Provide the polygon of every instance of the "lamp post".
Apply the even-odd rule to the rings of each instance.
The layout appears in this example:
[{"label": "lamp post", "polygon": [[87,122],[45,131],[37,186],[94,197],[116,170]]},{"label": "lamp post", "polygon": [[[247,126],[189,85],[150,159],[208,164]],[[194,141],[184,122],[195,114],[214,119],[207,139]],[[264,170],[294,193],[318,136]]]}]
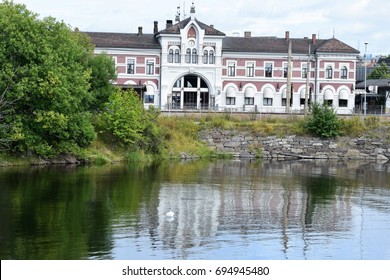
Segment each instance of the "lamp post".
[{"label": "lamp post", "polygon": [[364,106],[364,117],[366,117],[367,107],[366,91],[367,85],[367,69],[366,60],[367,48],[368,42],[363,43],[365,44],[364,62],[364,103],[363,108]]},{"label": "lamp post", "polygon": [[390,80],[388,80],[388,87],[386,92],[385,107],[385,114],[390,113]]}]

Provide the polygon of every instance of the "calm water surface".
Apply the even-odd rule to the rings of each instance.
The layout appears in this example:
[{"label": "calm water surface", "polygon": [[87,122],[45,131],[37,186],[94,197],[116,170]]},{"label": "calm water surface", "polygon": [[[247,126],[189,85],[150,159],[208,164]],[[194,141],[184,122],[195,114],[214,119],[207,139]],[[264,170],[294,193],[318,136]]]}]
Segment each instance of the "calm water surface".
[{"label": "calm water surface", "polygon": [[[284,162],[216,161],[198,161],[194,162],[161,163],[157,166],[145,167],[124,164],[99,167],[71,166],[63,167],[0,168],[0,259],[6,259],[184,259],[352,259],[390,259],[390,164],[382,164],[358,162],[322,162],[288,161]],[[164,215],[170,210],[176,214],[172,217]]]}]

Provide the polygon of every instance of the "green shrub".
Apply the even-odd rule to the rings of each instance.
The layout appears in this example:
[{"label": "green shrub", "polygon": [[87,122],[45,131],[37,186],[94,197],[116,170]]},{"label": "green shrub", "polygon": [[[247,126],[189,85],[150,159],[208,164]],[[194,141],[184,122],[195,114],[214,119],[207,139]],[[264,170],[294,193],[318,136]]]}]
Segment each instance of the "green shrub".
[{"label": "green shrub", "polygon": [[342,135],[351,136],[358,136],[366,130],[364,123],[362,122],[360,117],[358,116],[354,116],[356,117],[345,119],[344,118],[341,122],[341,133]]},{"label": "green shrub", "polygon": [[336,112],[332,107],[325,105],[321,105],[315,102],[312,107],[312,115],[308,117],[307,121],[304,123],[304,127],[312,134],[315,136],[323,138],[329,138],[338,136],[341,132],[341,122],[337,116]]}]

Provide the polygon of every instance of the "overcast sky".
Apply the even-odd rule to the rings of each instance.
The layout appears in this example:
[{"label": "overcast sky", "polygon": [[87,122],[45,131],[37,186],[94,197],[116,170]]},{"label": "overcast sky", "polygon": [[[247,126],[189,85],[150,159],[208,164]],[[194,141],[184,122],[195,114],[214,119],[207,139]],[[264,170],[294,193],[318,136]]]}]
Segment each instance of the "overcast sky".
[{"label": "overcast sky", "polygon": [[[215,28],[223,32],[227,35],[232,35],[233,31],[251,31],[253,36],[272,36],[283,37],[286,30],[290,31],[290,37],[298,38],[309,37],[314,33],[322,39],[334,37],[365,53],[364,42],[368,42],[367,49],[367,54],[390,55],[390,0],[243,0],[195,0],[196,18],[202,22],[209,25],[213,24]],[[188,18],[192,1],[176,0],[14,0],[15,3],[24,3],[28,9],[38,14],[42,17],[51,16],[83,31],[104,31],[137,33],[138,26],[142,26],[144,33],[153,33],[153,21],[158,21],[160,30],[164,28],[167,19],[174,20],[178,5],[181,7],[181,19],[184,15],[183,8]]]}]

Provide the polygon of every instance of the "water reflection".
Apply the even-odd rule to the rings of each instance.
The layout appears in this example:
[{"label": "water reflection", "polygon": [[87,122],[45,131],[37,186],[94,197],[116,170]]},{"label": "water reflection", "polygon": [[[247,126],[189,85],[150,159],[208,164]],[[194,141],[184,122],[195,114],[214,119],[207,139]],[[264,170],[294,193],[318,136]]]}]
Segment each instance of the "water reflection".
[{"label": "water reflection", "polygon": [[[50,167],[0,169],[0,259],[390,259],[390,220],[390,165],[359,162],[286,161],[282,162],[217,161],[213,162],[196,161],[190,162],[163,163],[157,166],[147,167],[120,165],[100,167]],[[172,218],[165,215],[170,210],[176,213]]]}]

